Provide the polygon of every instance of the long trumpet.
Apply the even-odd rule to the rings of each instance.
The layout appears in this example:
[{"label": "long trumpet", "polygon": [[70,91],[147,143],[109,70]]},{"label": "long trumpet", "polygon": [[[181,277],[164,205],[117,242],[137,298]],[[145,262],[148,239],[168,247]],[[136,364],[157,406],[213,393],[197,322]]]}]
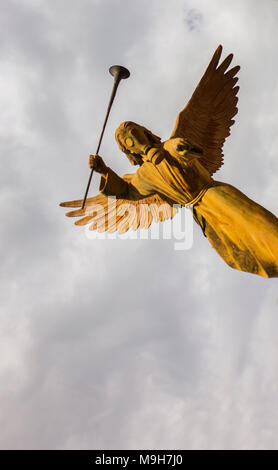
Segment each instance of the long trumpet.
[{"label": "long trumpet", "polygon": [[[122,78],[123,79],[129,78],[130,74],[129,70],[122,66],[114,65],[109,68],[109,71],[112,76],[114,76],[114,82],[112,91],[110,99],[108,106],[107,111],[102,130],[97,148],[95,155],[98,155],[105,129],[110,112],[116,93],[119,84]],[[92,168],[90,175],[86,190],[83,201],[82,205],[82,209],[84,209],[86,202],[89,189],[94,170]]]}]

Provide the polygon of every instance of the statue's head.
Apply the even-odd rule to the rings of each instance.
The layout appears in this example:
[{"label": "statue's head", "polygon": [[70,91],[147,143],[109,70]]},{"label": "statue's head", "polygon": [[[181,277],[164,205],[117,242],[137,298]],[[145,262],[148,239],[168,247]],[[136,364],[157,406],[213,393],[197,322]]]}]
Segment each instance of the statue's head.
[{"label": "statue's head", "polygon": [[152,147],[157,146],[161,143],[161,139],[148,130],[144,127],[130,121],[128,121],[121,124],[116,131],[115,136],[117,141],[120,148],[126,155],[130,161],[134,165],[141,165],[143,162],[143,155],[146,155]]}]

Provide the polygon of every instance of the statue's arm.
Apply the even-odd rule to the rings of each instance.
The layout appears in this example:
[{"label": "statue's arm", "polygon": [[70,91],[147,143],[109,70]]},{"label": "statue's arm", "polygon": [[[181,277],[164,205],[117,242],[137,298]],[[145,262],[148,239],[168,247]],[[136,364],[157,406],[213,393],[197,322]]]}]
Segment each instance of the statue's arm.
[{"label": "statue's arm", "polygon": [[101,157],[92,155],[89,158],[89,167],[97,172],[101,175],[100,187],[99,188],[100,192],[107,196],[115,196],[119,198],[123,198],[129,200],[136,200],[141,199],[145,196],[140,193],[132,184],[119,176],[110,168],[106,165]]}]

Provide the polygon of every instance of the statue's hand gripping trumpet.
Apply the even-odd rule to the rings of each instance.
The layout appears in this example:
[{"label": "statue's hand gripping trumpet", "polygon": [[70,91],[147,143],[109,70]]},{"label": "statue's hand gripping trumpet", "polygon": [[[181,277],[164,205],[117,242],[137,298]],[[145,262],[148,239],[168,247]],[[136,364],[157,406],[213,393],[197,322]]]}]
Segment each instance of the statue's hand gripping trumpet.
[{"label": "statue's hand gripping trumpet", "polygon": [[[101,157],[91,155],[88,166],[101,174],[100,194],[87,200],[86,208],[70,211],[66,215],[72,217],[82,216],[75,225],[91,224],[90,230],[124,232],[129,228],[148,228],[152,221],[162,221],[173,217],[177,211],[174,204],[192,207],[195,219],[212,245],[230,267],[265,277],[278,277],[278,220],[276,216],[247,197],[233,186],[213,180],[212,175],[223,163],[222,147],[233,123],[232,119],[237,113],[237,94],[239,87],[235,86],[238,80],[237,76],[240,66],[229,68],[233,55],[228,55],[223,62],[219,64],[222,49],[220,45],[215,52],[204,74],[187,105],[179,114],[173,131],[169,140],[162,142],[160,138],[144,127],[132,122],[123,122],[116,131],[116,139],[120,148],[133,165],[139,166],[136,173],[119,177],[113,170],[106,166]],[[82,207],[82,200],[60,203],[64,207]],[[109,210],[115,211],[113,226],[108,226]],[[126,210],[120,208],[128,203],[134,210],[126,218]],[[109,196],[116,196],[116,203],[110,210]],[[142,220],[141,204],[148,208]],[[99,205],[103,206],[103,211],[98,212]]]}]

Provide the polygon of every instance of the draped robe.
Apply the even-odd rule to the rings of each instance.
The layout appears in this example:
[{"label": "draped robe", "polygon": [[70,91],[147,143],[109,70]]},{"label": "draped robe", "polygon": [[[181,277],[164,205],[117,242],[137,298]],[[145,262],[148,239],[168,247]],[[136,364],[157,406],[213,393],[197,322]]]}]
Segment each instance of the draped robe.
[{"label": "draped robe", "polygon": [[231,185],[213,180],[208,172],[196,158],[184,165],[162,147],[151,149],[143,158],[144,162],[128,183],[109,168],[107,175],[101,177],[100,192],[108,196],[112,195],[129,200],[138,200],[156,193],[166,196],[176,203],[193,207],[194,216],[211,244],[228,265],[236,269],[256,274],[265,277],[278,277],[278,220],[276,216],[255,202]]}]

